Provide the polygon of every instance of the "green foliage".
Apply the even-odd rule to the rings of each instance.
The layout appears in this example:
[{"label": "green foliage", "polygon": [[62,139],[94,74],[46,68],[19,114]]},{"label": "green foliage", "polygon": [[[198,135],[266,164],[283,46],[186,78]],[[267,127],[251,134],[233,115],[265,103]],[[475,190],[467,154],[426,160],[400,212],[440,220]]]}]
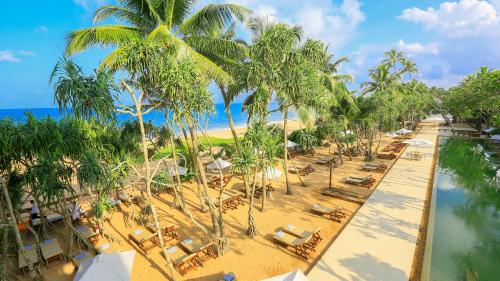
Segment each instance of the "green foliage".
[{"label": "green foliage", "polygon": [[320,146],[322,144],[321,140],[318,136],[316,130],[313,128],[306,128],[302,129],[296,130],[290,134],[289,139],[290,140],[298,144],[303,148],[308,149],[312,148],[316,146]]},{"label": "green foliage", "polygon": [[169,190],[173,189],[173,180],[168,171],[169,170],[160,170],[153,178],[153,180],[151,184],[151,191],[155,193],[159,193],[166,192]]},{"label": "green foliage", "polygon": [[485,67],[483,67],[475,73],[466,77],[455,87],[450,88],[447,94],[442,94],[442,106],[450,113],[454,116],[469,122],[478,123],[485,121],[490,122],[495,126],[500,126],[500,70],[490,70]]}]

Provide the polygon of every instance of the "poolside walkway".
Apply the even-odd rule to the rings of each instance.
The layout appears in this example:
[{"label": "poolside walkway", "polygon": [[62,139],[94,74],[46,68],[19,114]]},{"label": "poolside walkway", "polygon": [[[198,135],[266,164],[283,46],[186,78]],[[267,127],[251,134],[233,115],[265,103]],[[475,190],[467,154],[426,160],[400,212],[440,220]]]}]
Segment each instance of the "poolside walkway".
[{"label": "poolside walkway", "polygon": [[[352,280],[391,281],[408,280],[410,275],[427,189],[431,176],[433,157],[428,156],[419,161],[413,161],[401,158],[397,161],[373,193],[330,247],[307,275],[310,281],[335,280],[347,281]],[[416,137],[433,141],[434,147],[417,149],[424,154],[433,154],[438,132],[437,123],[424,123],[422,129]],[[406,151],[415,151],[416,147],[408,147]]]}]

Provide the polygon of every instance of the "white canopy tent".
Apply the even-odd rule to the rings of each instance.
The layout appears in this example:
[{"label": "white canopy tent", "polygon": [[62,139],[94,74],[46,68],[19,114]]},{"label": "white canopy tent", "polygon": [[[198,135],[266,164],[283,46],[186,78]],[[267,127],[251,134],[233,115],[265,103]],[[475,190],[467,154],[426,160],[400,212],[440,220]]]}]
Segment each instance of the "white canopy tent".
[{"label": "white canopy tent", "polygon": [[489,138],[492,140],[500,140],[500,135],[493,135]]},{"label": "white canopy tent", "polygon": [[117,281],[129,281],[131,278],[131,273],[134,260],[136,253],[135,251],[126,251],[124,252],[117,252],[98,255],[92,259],[85,262],[80,266],[73,280],[76,281],[92,281],[96,280]]},{"label": "white canopy tent", "polygon": [[[281,177],[282,173],[282,171],[274,167],[267,167],[266,170],[266,179],[277,179]],[[260,171],[257,175],[258,178],[262,178],[263,177],[263,173],[261,172]]]},{"label": "white canopy tent", "polygon": [[300,269],[298,269],[295,271],[287,273],[277,276],[261,280],[262,281],[309,281],[309,280]]},{"label": "white canopy tent", "polygon": [[220,158],[217,158],[216,160],[211,163],[207,165],[207,170],[215,171],[219,171],[224,169],[232,165],[233,164]]},{"label": "white canopy tent", "polygon": [[414,132],[405,128],[402,128],[394,132],[394,134],[400,135],[404,135]]}]

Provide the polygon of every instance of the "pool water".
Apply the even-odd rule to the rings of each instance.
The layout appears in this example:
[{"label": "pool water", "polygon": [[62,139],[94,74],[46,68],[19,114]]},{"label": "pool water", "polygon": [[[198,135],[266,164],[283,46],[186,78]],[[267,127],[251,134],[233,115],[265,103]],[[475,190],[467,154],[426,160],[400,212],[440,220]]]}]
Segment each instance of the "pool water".
[{"label": "pool water", "polygon": [[480,281],[490,281],[500,280],[500,160],[494,156],[499,147],[492,146],[485,142],[451,138],[442,138],[440,142],[438,162],[434,182],[434,208],[429,225],[432,229],[432,243],[430,258],[429,277],[424,277],[433,281],[466,280],[466,270],[472,270],[478,273]]}]

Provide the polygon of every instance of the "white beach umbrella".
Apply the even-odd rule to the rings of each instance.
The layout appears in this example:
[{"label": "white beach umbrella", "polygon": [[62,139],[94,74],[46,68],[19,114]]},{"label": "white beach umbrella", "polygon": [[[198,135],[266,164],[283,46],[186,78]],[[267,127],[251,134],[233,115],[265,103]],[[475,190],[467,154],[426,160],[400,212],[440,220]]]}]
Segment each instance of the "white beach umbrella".
[{"label": "white beach umbrella", "polygon": [[[166,168],[167,166],[168,173],[169,171],[170,176],[174,176],[175,174],[175,166],[171,163],[167,163]],[[184,167],[180,166],[177,165],[177,169],[178,171],[180,176],[183,176],[187,174],[188,169]]]},{"label": "white beach umbrella", "polygon": [[500,140],[500,135],[493,135],[489,138],[492,140]]},{"label": "white beach umbrella", "polygon": [[389,132],[385,134],[385,136],[394,138],[395,137],[399,136],[395,133],[394,133]]},{"label": "white beach umbrella", "polygon": [[428,140],[422,139],[411,139],[409,140],[405,140],[403,143],[409,144],[411,146],[416,146],[418,150],[418,147],[432,147],[433,144],[434,143]]},{"label": "white beach umbrella", "polygon": [[292,141],[288,140],[287,143],[287,147],[289,148],[298,146],[298,144]]},{"label": "white beach umbrella", "polygon": [[298,270],[291,272],[277,276],[261,280],[262,281],[309,281],[309,280],[300,269],[296,269]]},{"label": "white beach umbrella", "polygon": [[216,160],[206,166],[208,170],[213,170],[217,171],[222,170],[232,165],[233,164],[220,158],[217,158]]},{"label": "white beach umbrella", "polygon": [[394,134],[401,135],[410,134],[408,133],[414,132],[405,128],[402,128],[394,132]]},{"label": "white beach umbrella", "polygon": [[[266,179],[277,179],[281,177],[282,173],[280,170],[273,167],[267,167],[266,170]],[[257,175],[258,178],[262,178],[263,177],[263,173],[261,172],[260,171]]]},{"label": "white beach umbrella", "polygon": [[136,253],[135,251],[126,251],[124,252],[117,252],[98,255],[92,259],[85,262],[80,266],[74,278],[74,281],[92,281],[96,280],[117,281],[129,281],[131,278],[131,273],[134,260]]}]

